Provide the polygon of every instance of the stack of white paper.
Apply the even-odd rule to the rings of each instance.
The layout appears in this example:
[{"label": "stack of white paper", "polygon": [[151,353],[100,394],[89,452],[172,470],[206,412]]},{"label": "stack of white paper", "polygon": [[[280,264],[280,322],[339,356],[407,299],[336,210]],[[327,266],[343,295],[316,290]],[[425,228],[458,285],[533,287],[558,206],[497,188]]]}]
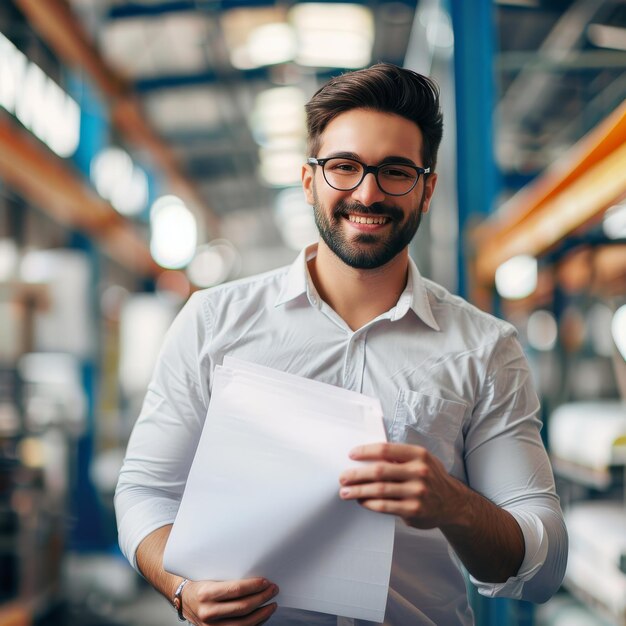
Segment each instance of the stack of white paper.
[{"label": "stack of white paper", "polygon": [[386,440],[379,400],[346,390],[227,357],[215,370],[212,399],[177,517],[165,550],[164,565],[168,571],[195,580],[225,580],[262,576],[279,585],[278,605],[382,622],[387,597],[395,524],[394,517],[368,511],[353,501],[343,501],[338,497],[340,472],[357,463],[349,459],[348,452],[357,445]]}]

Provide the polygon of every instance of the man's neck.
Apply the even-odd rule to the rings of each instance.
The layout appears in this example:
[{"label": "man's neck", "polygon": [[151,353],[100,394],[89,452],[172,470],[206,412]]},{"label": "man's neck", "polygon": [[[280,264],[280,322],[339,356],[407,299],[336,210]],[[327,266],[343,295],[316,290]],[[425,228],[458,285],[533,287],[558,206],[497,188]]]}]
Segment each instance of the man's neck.
[{"label": "man's neck", "polygon": [[355,269],[345,264],[323,242],[319,242],[317,254],[308,264],[311,278],[320,296],[347,324],[352,330],[356,330],[395,306],[406,285],[408,273],[408,250],[404,250],[382,267],[369,270]]}]

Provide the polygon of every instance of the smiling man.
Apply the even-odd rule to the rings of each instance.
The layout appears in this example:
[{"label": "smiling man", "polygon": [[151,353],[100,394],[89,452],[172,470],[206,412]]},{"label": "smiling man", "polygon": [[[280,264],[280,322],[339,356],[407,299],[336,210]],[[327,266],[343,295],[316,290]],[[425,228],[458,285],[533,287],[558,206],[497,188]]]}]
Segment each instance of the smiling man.
[{"label": "smiling man", "polygon": [[427,77],[385,63],[334,78],[315,94],[307,106],[309,156],[302,172],[303,190],[314,212],[321,240],[303,251],[292,266],[197,293],[188,302],[169,331],[129,447],[115,497],[121,546],[131,563],[174,604],[180,616],[197,625],[250,626],[257,624],[346,626],[354,620],[280,607],[276,585],[262,578],[228,581],[186,581],[163,571],[163,552],[181,497],[209,403],[213,370],[226,354],[380,398],[388,441],[355,449],[350,457],[364,462],[338,475],[338,496],[383,515],[396,516],[396,533],[385,624],[392,626],[474,624],[466,593],[465,570],[481,594],[544,602],[558,589],[566,566],[567,538],[548,459],[539,434],[538,403],[526,360],[511,325],[487,315],[420,275],[407,250],[432,199],[438,179],[434,169],[443,127],[436,86]]}]

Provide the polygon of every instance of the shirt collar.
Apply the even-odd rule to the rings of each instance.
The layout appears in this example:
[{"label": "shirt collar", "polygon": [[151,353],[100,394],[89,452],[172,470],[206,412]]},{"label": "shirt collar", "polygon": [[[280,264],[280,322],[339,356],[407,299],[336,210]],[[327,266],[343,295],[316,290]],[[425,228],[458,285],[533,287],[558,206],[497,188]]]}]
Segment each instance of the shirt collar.
[{"label": "shirt collar", "polygon": [[440,327],[436,321],[431,308],[425,282],[412,258],[409,258],[407,286],[401,295],[395,308],[395,313],[392,319],[399,319],[405,315],[409,308],[425,323],[433,330],[440,331]]},{"label": "shirt collar", "polygon": [[312,244],[302,250],[289,269],[286,275],[281,289],[274,306],[280,306],[304,294],[315,294],[316,292],[310,277],[307,263],[317,254],[317,244]]},{"label": "shirt collar", "polygon": [[[424,281],[414,261],[409,256],[408,277],[407,284],[390,316],[393,322],[400,319],[411,309],[421,320],[434,330],[440,331],[440,328],[433,315]],[[312,244],[302,250],[287,272],[283,285],[274,306],[280,306],[306,293],[311,304],[315,305],[319,304],[319,297],[311,280],[307,264],[317,253],[317,244]]]}]

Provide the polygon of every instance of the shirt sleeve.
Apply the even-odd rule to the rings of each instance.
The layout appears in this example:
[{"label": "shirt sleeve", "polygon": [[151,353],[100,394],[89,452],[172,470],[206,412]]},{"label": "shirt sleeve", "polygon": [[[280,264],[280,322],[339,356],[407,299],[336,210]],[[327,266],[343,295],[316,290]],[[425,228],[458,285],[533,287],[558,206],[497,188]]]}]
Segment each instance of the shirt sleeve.
[{"label": "shirt sleeve", "polygon": [[479,401],[474,410],[470,427],[466,435],[465,458],[469,486],[510,513],[518,523],[525,539],[525,556],[517,575],[502,583],[486,583],[469,576],[481,595],[492,597],[507,597],[543,603],[554,594],[562,582],[566,567],[568,544],[567,534],[548,456],[540,436],[541,422],[538,417],[539,403],[533,386],[528,364],[518,341],[512,331],[496,343],[491,357]]},{"label": "shirt sleeve", "polygon": [[121,550],[133,567],[137,568],[135,556],[137,548],[143,539],[155,530],[174,521],[205,419],[209,397],[208,384],[199,373],[208,326],[199,294],[194,294],[183,308],[166,334],[139,416],[130,437],[124,462],[119,477],[114,500],[118,527],[118,538]]}]

